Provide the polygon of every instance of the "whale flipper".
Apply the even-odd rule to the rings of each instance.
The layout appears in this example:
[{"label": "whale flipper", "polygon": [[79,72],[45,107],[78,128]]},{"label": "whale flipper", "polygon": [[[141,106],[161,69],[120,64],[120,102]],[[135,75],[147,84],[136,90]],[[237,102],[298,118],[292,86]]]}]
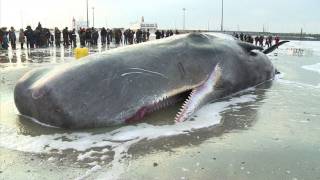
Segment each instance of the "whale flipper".
[{"label": "whale flipper", "polygon": [[279,43],[274,45],[263,51],[264,54],[268,54],[272,52],[280,46],[288,42],[291,42],[289,41],[283,41],[279,42]]},{"label": "whale flipper", "polygon": [[238,45],[240,45],[245,51],[250,52],[253,50],[257,50],[262,51],[263,49],[262,47],[253,45],[253,44],[245,42],[240,41],[239,40]]}]

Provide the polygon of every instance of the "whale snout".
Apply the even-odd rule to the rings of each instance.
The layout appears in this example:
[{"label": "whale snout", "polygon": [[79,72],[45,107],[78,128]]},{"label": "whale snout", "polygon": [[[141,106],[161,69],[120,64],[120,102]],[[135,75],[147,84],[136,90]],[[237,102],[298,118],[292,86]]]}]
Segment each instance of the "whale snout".
[{"label": "whale snout", "polygon": [[14,92],[14,98],[15,104],[19,112],[23,115],[35,119],[40,122],[49,125],[58,127],[62,127],[69,128],[69,121],[64,121],[67,115],[63,114],[63,110],[56,105],[51,99],[52,99],[50,91],[50,87],[46,85],[39,85],[35,86],[35,82],[36,82],[47,72],[48,68],[42,68],[44,69],[34,70],[29,72],[22,77],[18,82],[15,87]]}]

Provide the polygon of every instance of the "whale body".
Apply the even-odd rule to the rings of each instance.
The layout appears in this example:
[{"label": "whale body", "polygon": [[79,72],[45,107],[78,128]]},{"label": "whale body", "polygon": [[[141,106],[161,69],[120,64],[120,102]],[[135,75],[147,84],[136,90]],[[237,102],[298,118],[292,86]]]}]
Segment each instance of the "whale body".
[{"label": "whale body", "polygon": [[185,101],[175,119],[178,122],[185,121],[195,112],[204,105],[215,100],[229,95],[250,87],[260,84],[273,78],[276,71],[268,57],[262,52],[262,48],[246,43],[235,40],[231,37],[223,38],[219,35],[200,33],[191,34],[177,35],[169,38],[116,49],[86,57],[81,60],[59,65],[53,68],[42,68],[33,70],[24,75],[15,86],[14,95],[16,107],[22,115],[31,117],[42,123],[58,127],[74,129],[79,128],[89,128],[110,126],[139,121],[148,114],[181,101]]}]

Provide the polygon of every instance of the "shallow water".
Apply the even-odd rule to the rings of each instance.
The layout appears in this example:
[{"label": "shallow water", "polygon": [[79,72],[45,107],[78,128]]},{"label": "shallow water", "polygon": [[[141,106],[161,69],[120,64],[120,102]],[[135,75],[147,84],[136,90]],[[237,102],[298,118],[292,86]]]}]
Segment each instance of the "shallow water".
[{"label": "shallow water", "polygon": [[[71,131],[41,126],[19,115],[13,101],[13,88],[18,79],[28,70],[41,66],[53,66],[74,60],[72,51],[63,49],[56,50],[51,48],[47,49],[17,51],[8,53],[4,51],[0,52],[1,87],[0,138],[0,179],[293,179],[320,179],[320,57],[320,42],[290,42],[269,56],[281,74],[275,80],[242,92],[236,95],[208,105],[203,108],[189,121],[177,124],[172,121],[179,106],[169,108],[147,117],[143,123],[116,127],[77,131]],[[105,51],[99,48],[91,50],[91,53]]]}]

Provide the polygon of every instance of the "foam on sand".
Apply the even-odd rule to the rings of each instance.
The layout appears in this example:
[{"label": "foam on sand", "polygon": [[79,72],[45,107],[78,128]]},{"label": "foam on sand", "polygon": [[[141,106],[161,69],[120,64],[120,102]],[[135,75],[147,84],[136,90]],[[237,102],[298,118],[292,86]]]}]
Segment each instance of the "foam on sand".
[{"label": "foam on sand", "polygon": [[[100,153],[101,162],[106,158],[105,153],[109,151],[114,151],[113,159],[109,166],[107,173],[101,174],[101,179],[117,179],[125,170],[125,166],[122,161],[125,156],[130,157],[127,152],[132,145],[135,144],[144,139],[150,140],[165,137],[173,136],[190,133],[206,127],[211,127],[220,123],[221,119],[220,113],[224,111],[232,106],[243,103],[255,101],[257,96],[251,94],[247,94],[239,97],[235,97],[225,101],[213,103],[203,107],[195,114],[196,118],[192,121],[186,121],[182,123],[178,123],[171,125],[162,125],[160,126],[143,123],[136,125],[125,126],[112,131],[99,134],[87,133],[88,132],[66,133],[54,134],[50,135],[30,136],[17,134],[16,130],[0,125],[1,136],[0,139],[0,147],[26,152],[35,153],[46,153],[50,155],[52,151],[60,153],[65,150],[70,149],[78,151],[79,154],[77,160],[80,162],[86,159],[87,160]],[[85,178],[103,168],[96,164],[81,177],[79,179]],[[100,150],[94,150],[93,152],[92,148],[100,148]],[[87,165],[93,164],[90,161]]]}]

